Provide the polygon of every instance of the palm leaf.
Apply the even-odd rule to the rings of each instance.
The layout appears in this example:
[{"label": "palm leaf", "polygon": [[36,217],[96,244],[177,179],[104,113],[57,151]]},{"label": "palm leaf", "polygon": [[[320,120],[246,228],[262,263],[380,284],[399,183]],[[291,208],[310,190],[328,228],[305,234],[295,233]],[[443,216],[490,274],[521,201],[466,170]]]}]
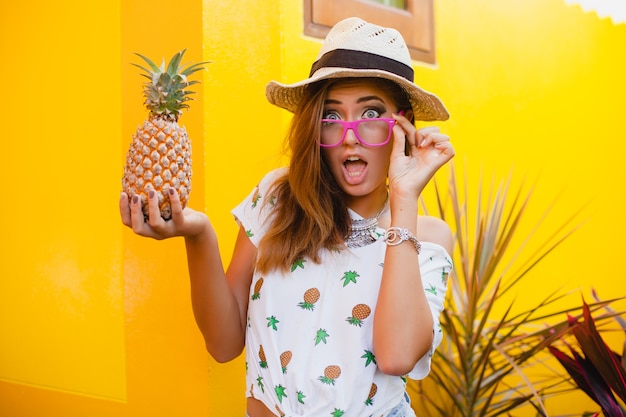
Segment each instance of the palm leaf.
[{"label": "palm leaf", "polygon": [[[569,383],[569,376],[555,371],[538,381],[526,375],[528,369],[545,365],[552,356],[546,348],[569,333],[569,326],[564,314],[568,313],[574,317],[583,317],[582,307],[558,308],[567,295],[554,292],[546,296],[530,309],[516,313],[515,301],[505,301],[504,295],[512,291],[532,270],[580,227],[579,218],[582,208],[558,224],[548,220],[553,205],[549,206],[520,245],[519,229],[529,221],[526,217],[534,189],[524,192],[524,184],[517,188],[512,186],[512,171],[505,180],[498,182],[494,175],[488,183],[480,178],[478,187],[472,191],[466,173],[461,186],[452,164],[446,188],[434,181],[437,215],[448,223],[454,231],[455,243],[453,278],[449,280],[447,308],[440,317],[444,340],[433,356],[431,373],[425,381],[409,382],[409,391],[418,415],[457,417],[498,416],[525,405],[531,406],[541,415],[546,415],[543,398],[574,390],[576,386]],[[553,230],[544,241],[536,243],[536,233],[548,222]],[[610,302],[598,302],[589,306],[592,311],[598,311]],[[611,315],[602,313],[597,320],[606,322]],[[428,215],[428,206],[421,200],[422,210]]]}]

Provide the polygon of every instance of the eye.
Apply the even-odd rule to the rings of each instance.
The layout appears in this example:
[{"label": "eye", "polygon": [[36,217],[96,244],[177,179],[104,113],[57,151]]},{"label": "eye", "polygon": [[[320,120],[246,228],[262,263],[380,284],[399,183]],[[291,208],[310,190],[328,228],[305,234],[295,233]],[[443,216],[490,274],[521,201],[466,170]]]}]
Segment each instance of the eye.
[{"label": "eye", "polygon": [[367,109],[363,114],[363,118],[365,119],[374,118],[379,118],[381,113],[376,109]]},{"label": "eye", "polygon": [[325,119],[336,120],[340,120],[340,118],[336,113],[328,112],[330,113],[325,113],[322,118]]}]

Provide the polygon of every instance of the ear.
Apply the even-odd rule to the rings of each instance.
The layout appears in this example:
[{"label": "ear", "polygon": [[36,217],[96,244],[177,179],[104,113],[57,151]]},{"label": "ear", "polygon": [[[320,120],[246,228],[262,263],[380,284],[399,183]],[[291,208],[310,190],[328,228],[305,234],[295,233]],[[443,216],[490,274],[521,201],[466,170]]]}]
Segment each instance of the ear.
[{"label": "ear", "polygon": [[413,108],[408,108],[408,109],[404,111],[404,115],[407,119],[413,123],[415,123],[414,117],[414,113],[412,109]]}]

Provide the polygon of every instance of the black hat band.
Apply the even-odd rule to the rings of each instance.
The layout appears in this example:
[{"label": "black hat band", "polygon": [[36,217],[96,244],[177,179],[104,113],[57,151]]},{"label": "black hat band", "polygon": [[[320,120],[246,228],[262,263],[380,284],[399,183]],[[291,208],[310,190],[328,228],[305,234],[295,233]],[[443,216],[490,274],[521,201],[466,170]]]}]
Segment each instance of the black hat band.
[{"label": "black hat band", "polygon": [[379,55],[368,52],[344,49],[338,49],[330,51],[323,55],[320,59],[313,63],[309,76],[310,78],[318,69],[326,67],[336,67],[356,69],[366,69],[386,71],[395,74],[413,82],[414,78],[414,72],[413,68],[395,60]]}]

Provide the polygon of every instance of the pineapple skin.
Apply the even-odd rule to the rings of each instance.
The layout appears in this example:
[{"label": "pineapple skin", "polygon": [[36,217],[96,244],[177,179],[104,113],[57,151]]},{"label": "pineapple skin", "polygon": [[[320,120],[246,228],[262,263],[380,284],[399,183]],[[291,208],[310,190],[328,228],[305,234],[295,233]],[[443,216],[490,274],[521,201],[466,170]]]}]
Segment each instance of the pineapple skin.
[{"label": "pineapple skin", "polygon": [[148,192],[154,190],[158,199],[161,217],[165,220],[171,219],[171,209],[168,189],[173,188],[178,192],[183,209],[187,204],[191,190],[192,165],[191,150],[191,143],[185,128],[176,122],[156,116],[152,116],[139,126],[133,136],[127,155],[122,182],[122,187],[131,199],[136,195],[141,199],[142,210],[146,219],[148,215]]}]

